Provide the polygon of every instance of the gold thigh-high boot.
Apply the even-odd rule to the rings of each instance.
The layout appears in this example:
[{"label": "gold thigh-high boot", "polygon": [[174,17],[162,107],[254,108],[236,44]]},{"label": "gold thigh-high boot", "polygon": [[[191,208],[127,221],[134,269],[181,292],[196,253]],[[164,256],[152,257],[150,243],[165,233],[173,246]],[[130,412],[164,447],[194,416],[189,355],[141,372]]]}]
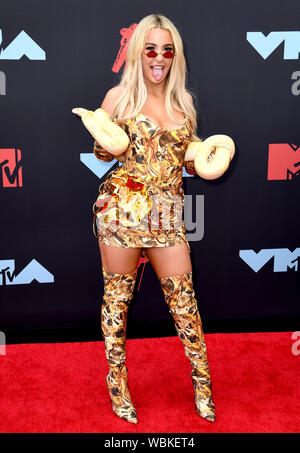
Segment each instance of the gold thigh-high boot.
[{"label": "gold thigh-high boot", "polygon": [[137,417],[136,410],[131,400],[128,384],[127,376],[128,370],[125,363],[126,355],[126,349],[125,345],[126,337],[127,318],[130,302],[133,297],[133,293],[137,274],[137,270],[131,273],[123,274],[118,274],[107,271],[102,267],[104,286],[104,292],[103,301],[101,309],[101,325],[105,348],[105,352],[109,367],[109,372],[106,378],[106,381],[114,413],[121,418],[132,423],[137,423]]},{"label": "gold thigh-high boot", "polygon": [[192,276],[192,271],[176,276],[165,277],[159,279],[170,312],[173,316],[177,332],[184,346],[185,354],[190,360],[192,368],[191,374],[195,392],[196,413],[205,419],[211,422],[215,422],[215,408],[212,397],[211,386],[210,373],[202,324],[193,287]]}]

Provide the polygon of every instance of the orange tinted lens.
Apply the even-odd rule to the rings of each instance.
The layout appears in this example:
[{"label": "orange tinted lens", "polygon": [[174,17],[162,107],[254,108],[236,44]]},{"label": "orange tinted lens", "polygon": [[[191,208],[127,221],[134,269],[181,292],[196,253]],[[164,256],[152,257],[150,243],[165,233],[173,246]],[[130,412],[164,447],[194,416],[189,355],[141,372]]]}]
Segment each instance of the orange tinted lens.
[{"label": "orange tinted lens", "polygon": [[147,57],[151,58],[155,58],[158,54],[153,50],[149,51],[147,54],[146,52]]},{"label": "orange tinted lens", "polygon": [[173,58],[174,54],[172,51],[165,51],[167,52],[163,53],[163,56],[166,58]]}]

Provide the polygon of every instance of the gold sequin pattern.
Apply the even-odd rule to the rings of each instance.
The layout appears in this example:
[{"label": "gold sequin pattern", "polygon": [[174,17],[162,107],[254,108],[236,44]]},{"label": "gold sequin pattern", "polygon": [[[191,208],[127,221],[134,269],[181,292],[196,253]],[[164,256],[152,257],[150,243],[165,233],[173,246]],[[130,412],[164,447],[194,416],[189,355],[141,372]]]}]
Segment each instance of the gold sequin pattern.
[{"label": "gold sequin pattern", "polygon": [[[193,135],[191,122],[188,118],[183,127],[172,130],[164,130],[157,126],[142,113],[135,117],[127,120],[119,125],[123,128],[130,138],[130,145],[124,154],[125,160],[122,166],[115,169],[109,174],[99,188],[99,194],[94,206],[94,220],[97,232],[95,234],[100,242],[110,245],[122,247],[162,247],[185,243],[190,250],[183,221],[184,195],[182,184],[182,172],[184,163],[184,155]],[[101,160],[101,150],[98,145],[95,154]],[[103,155],[103,160],[109,161],[111,155]]]},{"label": "gold sequin pattern", "polygon": [[173,317],[175,325],[178,335],[182,342],[185,350],[185,355],[189,358],[192,368],[191,375],[195,393],[195,400],[196,410],[199,415],[211,422],[215,422],[215,408],[212,397],[211,385],[210,370],[207,358],[207,352],[202,323],[193,287],[192,272],[174,276],[159,279],[169,310]]},{"label": "gold sequin pattern", "polygon": [[137,423],[137,417],[136,410],[132,402],[129,390],[127,375],[128,371],[125,364],[126,354],[126,339],[127,319],[129,306],[132,299],[137,275],[137,270],[131,273],[123,274],[117,274],[108,271],[102,266],[104,285],[104,291],[103,302],[101,308],[101,325],[105,348],[106,357],[109,365],[109,372],[106,378],[106,382],[112,404],[113,412],[121,418],[132,423]]}]

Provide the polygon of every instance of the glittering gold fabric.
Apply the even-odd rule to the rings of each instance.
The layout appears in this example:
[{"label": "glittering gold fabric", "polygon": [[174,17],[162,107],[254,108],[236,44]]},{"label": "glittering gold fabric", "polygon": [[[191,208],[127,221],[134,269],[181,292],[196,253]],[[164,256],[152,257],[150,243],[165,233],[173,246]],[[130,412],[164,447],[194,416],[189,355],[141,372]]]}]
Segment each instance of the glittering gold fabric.
[{"label": "glittering gold fabric", "polygon": [[[140,113],[135,117],[127,120],[119,125],[123,128],[130,138],[129,148],[124,153],[125,161],[122,166],[115,169],[109,174],[99,188],[99,195],[93,209],[97,232],[99,242],[119,247],[163,247],[186,243],[190,251],[183,220],[184,194],[182,184],[182,171],[185,164],[184,157],[187,148],[192,139],[193,134],[192,123],[188,118],[182,127],[172,130],[163,130],[144,115]],[[113,156],[95,143],[94,152],[100,160],[111,161]]]},{"label": "glittering gold fabric", "polygon": [[107,271],[102,267],[104,286],[104,291],[103,302],[101,308],[101,325],[105,348],[106,357],[109,364],[109,372],[106,378],[106,381],[114,413],[121,418],[132,423],[137,423],[137,417],[136,410],[132,402],[129,390],[127,375],[128,371],[125,364],[126,354],[126,337],[127,319],[130,302],[133,297],[133,293],[136,280],[137,271],[125,274],[118,274]]},{"label": "glittering gold fabric", "polygon": [[185,349],[185,354],[190,360],[192,368],[191,374],[194,387],[196,411],[200,416],[209,421],[215,422],[215,408],[212,397],[210,373],[210,369],[208,363],[206,345],[201,320],[193,287],[192,272],[174,276],[159,279],[169,310],[173,317],[176,329]]}]

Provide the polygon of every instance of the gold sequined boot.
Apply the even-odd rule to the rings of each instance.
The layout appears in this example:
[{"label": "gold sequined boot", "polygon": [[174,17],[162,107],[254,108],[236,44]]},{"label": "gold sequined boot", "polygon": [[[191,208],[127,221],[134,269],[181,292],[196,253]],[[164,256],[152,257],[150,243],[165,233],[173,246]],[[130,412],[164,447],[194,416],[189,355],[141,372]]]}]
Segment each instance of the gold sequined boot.
[{"label": "gold sequined boot", "polygon": [[133,297],[133,293],[137,274],[137,270],[131,273],[123,274],[118,274],[107,271],[102,267],[104,286],[104,292],[103,301],[101,309],[101,325],[105,348],[105,352],[109,367],[109,372],[106,378],[106,381],[112,405],[113,411],[117,416],[131,423],[137,423],[137,417],[136,410],[131,400],[128,384],[127,375],[128,371],[125,364],[126,354],[126,349],[125,345],[126,337],[127,318],[130,302]]},{"label": "gold sequined boot", "polygon": [[195,392],[196,413],[205,419],[211,422],[215,422],[215,407],[213,402],[211,388],[210,371],[207,356],[206,345],[201,320],[193,287],[192,276],[192,271],[177,276],[165,277],[159,279],[170,313],[172,314],[177,332],[184,346],[185,354],[190,360],[192,368],[191,374]]}]

